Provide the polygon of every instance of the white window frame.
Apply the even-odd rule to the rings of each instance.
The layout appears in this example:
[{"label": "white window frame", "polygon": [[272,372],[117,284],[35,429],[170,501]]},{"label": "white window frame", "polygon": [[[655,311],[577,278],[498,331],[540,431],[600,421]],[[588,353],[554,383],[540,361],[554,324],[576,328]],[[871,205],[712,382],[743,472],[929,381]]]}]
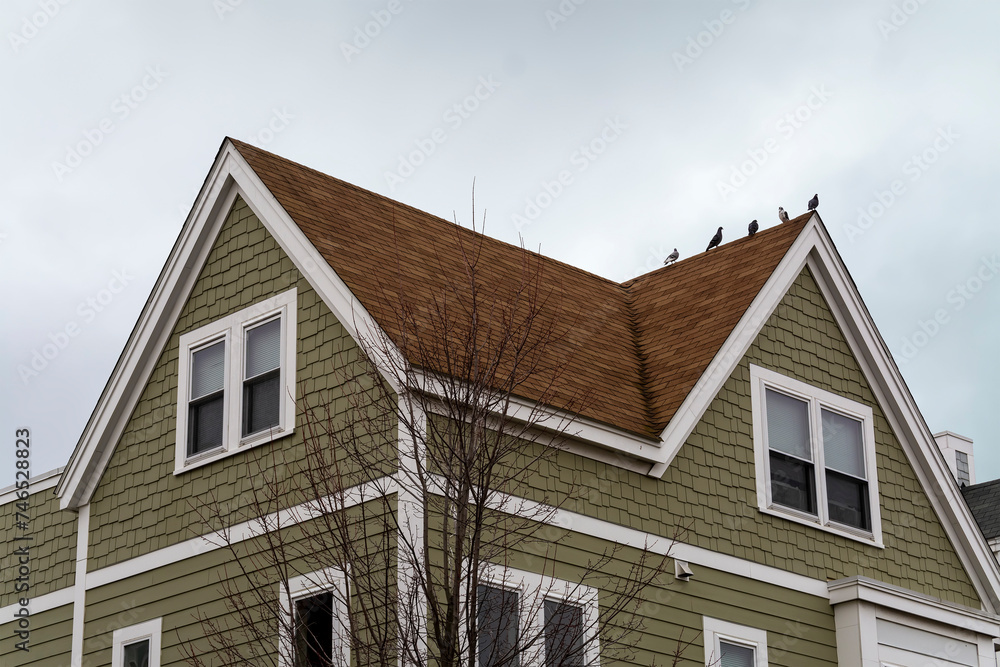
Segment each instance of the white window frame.
[{"label": "white window frame", "polygon": [[[519,626],[521,634],[540,638],[538,651],[522,654],[521,667],[545,667],[545,644],[543,635],[545,623],[545,601],[553,601],[576,606],[582,609],[584,656],[583,664],[589,667],[600,667],[600,650],[598,626],[599,612],[598,588],[504,566],[485,564],[480,575],[479,585],[518,592]],[[467,613],[462,615],[463,625],[467,620]],[[478,648],[474,653],[478,664]],[[465,636],[465,627],[460,630]],[[463,600],[463,608],[467,609]]]},{"label": "white window frame", "polygon": [[[761,367],[750,364],[754,452],[758,505],[761,512],[813,527],[884,549],[881,527],[873,411],[868,406]],[[771,502],[770,460],[766,436],[765,390],[769,388],[809,403],[810,430],[817,499],[817,516]],[[825,408],[862,422],[866,480],[868,486],[871,532],[830,521],[826,488],[825,462],[822,448],[820,408]]]},{"label": "white window frame", "polygon": [[[294,432],[295,412],[297,321],[297,290],[294,288],[182,335],[179,343],[176,434],[175,475],[226,457],[240,451],[284,437]],[[245,359],[244,337],[247,330],[274,318],[281,318],[281,353],[279,422],[276,427],[242,437],[243,379]],[[225,341],[224,402],[222,447],[189,456],[187,452],[191,367],[194,352],[219,341]]]},{"label": "white window frame", "polygon": [[[297,600],[328,592],[332,592],[334,625],[333,632],[334,655],[339,654],[341,660],[340,665],[350,666],[350,644],[348,632],[348,600],[347,581],[344,572],[337,568],[326,568],[318,571],[293,577],[280,585],[280,606],[288,628],[294,628],[294,605]],[[294,663],[294,644],[290,635],[283,633],[279,638],[279,667],[291,667]]]},{"label": "white window frame", "polygon": [[160,656],[161,648],[162,618],[157,618],[142,623],[115,630],[113,634],[112,667],[121,667],[125,646],[145,639],[149,640],[149,667],[160,667],[161,661]]},{"label": "white window frame", "polygon": [[767,634],[765,630],[708,617],[703,617],[703,635],[705,655],[705,665],[715,666],[719,664],[721,656],[721,642],[748,647],[754,649],[755,655],[755,667],[768,667]]}]

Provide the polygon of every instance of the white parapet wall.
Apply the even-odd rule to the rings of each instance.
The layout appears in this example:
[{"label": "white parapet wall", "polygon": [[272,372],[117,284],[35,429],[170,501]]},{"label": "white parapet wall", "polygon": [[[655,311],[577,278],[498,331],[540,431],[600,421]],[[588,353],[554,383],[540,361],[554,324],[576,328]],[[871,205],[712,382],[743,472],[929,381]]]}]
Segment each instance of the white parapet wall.
[{"label": "white parapet wall", "polygon": [[976,480],[974,460],[973,443],[971,439],[949,431],[943,431],[934,435],[937,444],[944,456],[952,473],[960,484],[964,483],[968,485],[976,484]]}]

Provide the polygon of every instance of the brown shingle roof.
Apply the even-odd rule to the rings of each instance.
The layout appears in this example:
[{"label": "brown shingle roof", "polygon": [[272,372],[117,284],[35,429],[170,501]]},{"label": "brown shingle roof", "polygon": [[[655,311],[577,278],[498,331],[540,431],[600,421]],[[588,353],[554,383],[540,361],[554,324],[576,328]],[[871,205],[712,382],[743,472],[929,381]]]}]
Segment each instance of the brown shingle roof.
[{"label": "brown shingle roof", "polygon": [[[650,438],[662,431],[803,227],[808,215],[658,270],[621,285],[550,258],[528,253],[539,268],[546,298],[539,314],[540,329],[552,328],[557,334],[544,348],[543,364],[565,367],[555,387],[531,380],[517,390],[528,399],[544,399],[559,409],[570,407],[584,416]],[[389,336],[397,341],[403,328],[398,311],[403,300],[418,313],[430,310],[451,288],[465,283],[461,252],[478,251],[483,287],[512,293],[522,272],[523,250],[243,143],[231,140],[271,193]],[[435,335],[428,325],[420,335]]]}]

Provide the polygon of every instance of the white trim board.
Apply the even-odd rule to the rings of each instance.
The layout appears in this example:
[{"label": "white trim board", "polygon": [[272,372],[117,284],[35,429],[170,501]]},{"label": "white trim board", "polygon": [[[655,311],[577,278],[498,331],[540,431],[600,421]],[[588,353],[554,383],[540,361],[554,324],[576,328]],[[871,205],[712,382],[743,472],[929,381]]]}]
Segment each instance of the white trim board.
[{"label": "white trim board", "polygon": [[[61,467],[40,474],[27,480],[29,484],[28,489],[32,496],[39,492],[56,487],[59,481],[59,476],[65,468]],[[15,483],[0,490],[0,505],[14,502],[17,498],[17,488]]]},{"label": "white trim board", "polygon": [[[73,604],[75,595],[74,587],[72,585],[38,597],[31,598],[28,608],[32,616],[61,607]],[[15,621],[14,612],[21,608],[17,602],[0,608],[0,625]]]}]

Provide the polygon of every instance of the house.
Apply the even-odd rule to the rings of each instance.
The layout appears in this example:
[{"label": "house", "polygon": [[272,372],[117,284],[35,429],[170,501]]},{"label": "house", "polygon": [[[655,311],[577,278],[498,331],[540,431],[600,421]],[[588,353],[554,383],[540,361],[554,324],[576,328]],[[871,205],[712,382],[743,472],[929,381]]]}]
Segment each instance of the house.
[{"label": "house", "polygon": [[[483,637],[478,646],[505,647],[557,616],[568,631],[539,648],[547,660],[568,641],[591,663],[609,642],[604,628],[582,629],[614,601],[601,584],[574,589],[572,580],[594,554],[617,548],[606,582],[647,549],[671,557],[671,571],[641,590],[633,663],[667,663],[680,650],[682,664],[817,666],[997,665],[993,641],[1000,636],[1000,569],[818,214],[811,213],[621,284],[502,243],[234,140],[226,139],[90,421],[65,468],[30,482],[28,527],[15,523],[19,488],[2,492],[8,582],[20,566],[14,548],[27,543],[25,591],[6,586],[0,599],[0,663],[15,665],[181,665],[186,641],[204,647],[205,619],[228,619],[221,586],[235,577],[232,552],[211,535],[196,507],[207,496],[241,508],[261,486],[254,456],[280,454],[293,471],[308,442],[302,407],[323,400],[340,407],[352,397],[342,381],[367,364],[397,364],[410,336],[432,348],[451,334],[433,329],[436,299],[458,280],[473,247],[488,284],[503,295],[529,256],[547,296],[535,302],[539,322],[558,332],[538,352],[538,368],[559,368],[557,383],[523,379],[514,402],[495,414],[517,421],[532,412],[573,423],[545,466],[511,492],[536,509],[566,493],[571,479],[581,480],[588,491],[549,513],[564,546],[532,560],[513,542],[496,565],[507,571],[481,580]],[[256,580],[256,590],[273,590],[293,628],[308,627],[326,652],[351,653],[329,622],[343,613],[344,568],[324,573],[324,586],[300,575]],[[383,554],[399,558],[401,539],[428,540],[438,528],[406,520],[408,459],[400,426],[398,449],[370,462],[387,485],[364,487],[395,500],[384,506],[401,528]],[[554,592],[535,616],[523,612],[522,599],[534,589]],[[240,523],[227,539],[257,544],[262,533]],[[257,642],[273,657],[299,636]],[[410,570],[385,567],[403,592]],[[442,378],[442,368],[418,364],[422,372]],[[279,511],[295,525],[312,520]]]}]

